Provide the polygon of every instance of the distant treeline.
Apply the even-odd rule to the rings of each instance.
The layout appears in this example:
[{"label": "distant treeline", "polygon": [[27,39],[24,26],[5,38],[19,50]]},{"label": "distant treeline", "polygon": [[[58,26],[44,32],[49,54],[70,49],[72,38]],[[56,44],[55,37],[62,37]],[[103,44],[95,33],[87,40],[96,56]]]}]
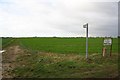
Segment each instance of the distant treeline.
[{"label": "distant treeline", "polygon": [[[49,37],[40,37],[34,36],[36,37],[0,37],[1,38],[3,39],[8,38],[87,38],[85,37],[55,37],[57,36]],[[116,37],[88,37],[91,38],[120,38],[120,36]]]}]

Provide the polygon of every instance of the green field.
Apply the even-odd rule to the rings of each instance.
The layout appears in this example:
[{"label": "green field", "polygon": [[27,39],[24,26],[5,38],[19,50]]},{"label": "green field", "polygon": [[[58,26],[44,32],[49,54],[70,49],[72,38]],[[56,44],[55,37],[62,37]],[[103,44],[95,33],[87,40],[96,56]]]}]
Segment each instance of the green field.
[{"label": "green field", "polygon": [[0,51],[2,48],[2,38],[0,38]]},{"label": "green field", "polygon": [[2,38],[2,48],[9,46],[14,40],[13,38]]},{"label": "green field", "polygon": [[[61,53],[70,54],[68,53],[83,54],[85,53],[86,43],[86,38],[23,38],[18,40],[20,41],[20,42],[22,46],[31,50],[38,51],[46,52]],[[88,50],[90,54],[93,53],[102,53],[103,42],[103,38],[89,38],[89,50]],[[118,42],[116,41],[118,41],[116,37],[116,40],[114,37],[113,42],[113,46],[112,50],[114,53],[118,51],[118,45],[117,47]]]},{"label": "green field", "polygon": [[[4,53],[3,60],[4,58],[3,62],[7,62],[11,64],[9,65],[14,65],[14,67],[12,70],[11,68],[6,72],[9,72],[9,75],[12,75],[12,77],[17,78],[107,78],[105,77],[110,78],[110,77],[114,78],[118,77],[118,38],[113,38],[112,55],[113,56],[108,56],[104,57],[102,56],[103,38],[89,38],[89,58],[90,59],[86,60],[85,55],[85,45],[86,39],[84,38],[12,38],[5,38],[7,39],[3,39],[3,43],[2,44],[6,50],[8,49],[9,52],[5,54]],[[8,60],[12,60],[10,59],[16,56],[14,55],[17,55],[17,57],[15,61],[11,62]],[[20,47],[17,52],[14,49],[18,48],[19,45]],[[18,54],[14,54],[14,50],[16,53]],[[12,57],[8,57],[10,56],[10,53]]]}]

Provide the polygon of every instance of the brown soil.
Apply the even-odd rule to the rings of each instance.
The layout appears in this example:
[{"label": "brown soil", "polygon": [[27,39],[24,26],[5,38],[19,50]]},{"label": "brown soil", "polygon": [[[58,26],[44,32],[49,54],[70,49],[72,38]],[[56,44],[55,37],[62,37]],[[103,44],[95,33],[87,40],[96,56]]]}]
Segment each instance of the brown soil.
[{"label": "brown soil", "polygon": [[2,74],[2,54],[0,52],[0,80],[1,80]]},{"label": "brown soil", "polygon": [[15,75],[10,73],[12,72],[11,71],[15,68],[17,61],[16,63],[16,59],[21,53],[22,55],[23,51],[20,47],[21,46],[15,45],[13,46],[8,47],[4,50],[6,50],[6,52],[2,54],[2,57],[3,61],[2,65],[3,69],[2,67],[3,72],[2,70],[3,76],[2,74],[3,78],[11,78]]}]

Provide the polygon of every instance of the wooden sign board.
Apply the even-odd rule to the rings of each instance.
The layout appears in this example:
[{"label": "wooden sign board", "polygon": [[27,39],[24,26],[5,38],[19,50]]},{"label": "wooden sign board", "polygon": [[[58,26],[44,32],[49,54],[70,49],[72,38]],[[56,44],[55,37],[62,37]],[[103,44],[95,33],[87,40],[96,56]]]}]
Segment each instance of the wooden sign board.
[{"label": "wooden sign board", "polygon": [[112,45],[112,39],[110,38],[106,39],[108,38],[104,39],[104,45]]},{"label": "wooden sign board", "polygon": [[103,41],[103,49],[102,47],[103,56],[107,55],[105,54],[108,53],[109,53],[111,57],[112,51],[112,38],[104,38]]}]

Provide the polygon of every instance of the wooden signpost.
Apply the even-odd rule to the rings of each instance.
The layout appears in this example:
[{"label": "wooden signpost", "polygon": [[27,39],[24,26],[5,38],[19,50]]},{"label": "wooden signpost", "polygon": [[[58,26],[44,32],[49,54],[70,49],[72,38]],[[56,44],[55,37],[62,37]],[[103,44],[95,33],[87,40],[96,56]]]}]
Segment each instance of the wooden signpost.
[{"label": "wooden signpost", "polygon": [[103,41],[103,46],[102,53],[103,57],[107,55],[105,54],[109,52],[109,53],[111,57],[112,49],[112,38],[104,38]]}]

